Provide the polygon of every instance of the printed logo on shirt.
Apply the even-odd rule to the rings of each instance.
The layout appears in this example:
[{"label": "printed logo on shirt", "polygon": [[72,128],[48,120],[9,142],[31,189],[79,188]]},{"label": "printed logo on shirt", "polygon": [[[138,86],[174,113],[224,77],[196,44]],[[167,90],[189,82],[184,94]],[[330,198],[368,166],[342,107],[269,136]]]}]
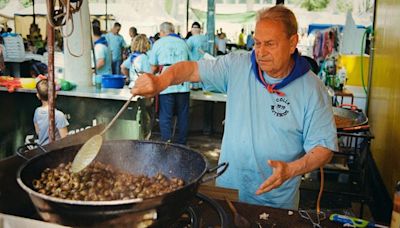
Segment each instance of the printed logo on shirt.
[{"label": "printed logo on shirt", "polygon": [[289,107],[290,103],[287,98],[281,97],[279,97],[275,99],[275,102],[277,102],[273,105],[271,105],[271,110],[274,115],[278,117],[282,117],[287,115],[289,112],[288,105]]}]

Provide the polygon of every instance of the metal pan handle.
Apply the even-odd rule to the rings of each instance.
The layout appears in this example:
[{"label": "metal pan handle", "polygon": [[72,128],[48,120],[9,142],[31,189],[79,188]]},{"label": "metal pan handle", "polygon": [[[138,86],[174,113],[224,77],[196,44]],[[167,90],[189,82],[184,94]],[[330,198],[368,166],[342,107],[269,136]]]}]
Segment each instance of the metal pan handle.
[{"label": "metal pan handle", "polygon": [[350,109],[354,111],[359,109],[358,108],[356,105],[352,104],[343,104],[339,105],[339,108],[348,107],[352,108]]},{"label": "metal pan handle", "polygon": [[37,147],[44,153],[45,153],[48,151],[45,149],[40,145],[36,143],[29,143],[27,144],[26,144],[17,148],[16,154],[20,157],[26,160],[28,160],[30,159],[23,155],[23,153],[28,150],[29,150],[28,146],[33,146]]},{"label": "metal pan handle", "polygon": [[210,181],[218,177],[224,173],[228,167],[230,163],[224,162],[215,167],[207,170],[206,173],[207,174],[208,174],[212,173],[220,168],[222,168],[222,169],[218,171],[214,174],[207,176],[206,178],[204,175],[200,181],[200,184]]},{"label": "metal pan handle", "polygon": [[344,131],[356,131],[361,130],[359,131],[363,130],[367,130],[369,129],[369,125],[361,125],[363,126],[350,127],[341,129]]}]

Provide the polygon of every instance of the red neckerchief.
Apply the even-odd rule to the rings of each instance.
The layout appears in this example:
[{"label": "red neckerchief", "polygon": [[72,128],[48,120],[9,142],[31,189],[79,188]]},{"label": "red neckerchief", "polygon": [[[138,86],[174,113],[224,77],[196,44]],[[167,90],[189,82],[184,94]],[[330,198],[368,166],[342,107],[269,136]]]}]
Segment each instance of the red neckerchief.
[{"label": "red neckerchief", "polygon": [[279,83],[274,84],[270,84],[266,82],[264,78],[261,70],[259,66],[258,68],[258,75],[257,75],[259,79],[262,83],[269,93],[275,93],[279,96],[285,96],[285,93],[280,91],[281,90],[275,89],[273,88]]}]

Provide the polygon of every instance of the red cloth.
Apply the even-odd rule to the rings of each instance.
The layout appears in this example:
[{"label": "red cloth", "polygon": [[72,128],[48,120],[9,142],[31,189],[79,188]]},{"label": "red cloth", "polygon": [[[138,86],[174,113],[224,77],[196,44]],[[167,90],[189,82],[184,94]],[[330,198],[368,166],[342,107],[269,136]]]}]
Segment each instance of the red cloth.
[{"label": "red cloth", "polygon": [[20,80],[17,78],[10,77],[4,76],[2,77],[0,77],[0,86],[6,87],[10,93],[15,91],[15,89],[20,88],[22,88]]}]

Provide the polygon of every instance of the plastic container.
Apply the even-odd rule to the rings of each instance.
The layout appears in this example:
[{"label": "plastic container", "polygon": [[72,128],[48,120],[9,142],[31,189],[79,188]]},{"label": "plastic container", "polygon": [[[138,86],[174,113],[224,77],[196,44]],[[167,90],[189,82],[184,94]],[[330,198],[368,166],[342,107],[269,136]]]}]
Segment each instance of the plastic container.
[{"label": "plastic container", "polygon": [[36,82],[34,78],[19,78],[19,79],[21,83],[21,87],[25,89],[35,89],[36,87]]},{"label": "plastic container", "polygon": [[[362,86],[361,75],[361,56],[357,55],[341,55],[340,58],[340,65],[344,67],[346,70],[347,75],[347,80],[346,84],[352,86]],[[363,73],[364,79],[366,84],[368,84],[368,78],[369,60],[369,56],[364,55],[363,60]]]},{"label": "plastic container", "polygon": [[102,75],[95,75],[95,85],[96,91],[97,91],[101,90],[102,86]]},{"label": "plastic container", "polygon": [[102,88],[123,88],[125,84],[125,79],[126,77],[122,75],[103,75],[102,78]]}]

